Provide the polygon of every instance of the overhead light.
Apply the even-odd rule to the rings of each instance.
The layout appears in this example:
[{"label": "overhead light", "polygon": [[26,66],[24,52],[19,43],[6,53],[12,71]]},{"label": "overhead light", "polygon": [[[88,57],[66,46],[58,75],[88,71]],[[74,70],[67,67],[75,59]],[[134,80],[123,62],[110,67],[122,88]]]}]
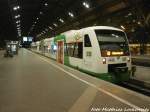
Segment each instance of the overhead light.
[{"label": "overhead light", "polygon": [[133,15],[132,14],[131,12],[130,12],[126,15],[125,16],[126,18]]},{"label": "overhead light", "polygon": [[47,32],[43,31],[43,34]]},{"label": "overhead light", "polygon": [[60,18],[59,21],[63,23],[64,23],[64,20]]},{"label": "overhead light", "polygon": [[18,23],[16,24],[20,23],[20,20],[19,20],[15,22]]},{"label": "overhead light", "polygon": [[20,17],[20,15],[16,15],[15,17],[16,19]]},{"label": "overhead light", "polygon": [[52,24],[56,27],[58,26],[56,23]]},{"label": "overhead light", "polygon": [[37,16],[37,21],[39,19]]},{"label": "overhead light", "polygon": [[86,8],[90,8],[90,5],[88,3],[84,2],[83,3],[84,7]]},{"label": "overhead light", "polygon": [[42,14],[44,13],[40,11],[41,16]]},{"label": "overhead light", "polygon": [[128,16],[131,16],[132,15],[131,11],[129,14],[128,12]]},{"label": "overhead light", "polygon": [[53,28],[49,26],[49,29],[53,30]]},{"label": "overhead light", "polygon": [[20,33],[17,35],[21,37],[21,33]]},{"label": "overhead light", "polygon": [[120,27],[124,30],[125,30],[125,28],[122,24]]},{"label": "overhead light", "polygon": [[69,13],[68,12],[69,16],[74,17],[74,14],[70,12]]},{"label": "overhead light", "polygon": [[46,6],[48,6],[48,3],[43,4]]},{"label": "overhead light", "polygon": [[137,25],[141,25],[141,22],[140,21],[136,22],[139,24]]},{"label": "overhead light", "polygon": [[20,27],[20,24],[18,24],[17,27]]},{"label": "overhead light", "polygon": [[20,6],[15,6],[14,5],[13,10],[17,11],[16,10],[20,9]]}]

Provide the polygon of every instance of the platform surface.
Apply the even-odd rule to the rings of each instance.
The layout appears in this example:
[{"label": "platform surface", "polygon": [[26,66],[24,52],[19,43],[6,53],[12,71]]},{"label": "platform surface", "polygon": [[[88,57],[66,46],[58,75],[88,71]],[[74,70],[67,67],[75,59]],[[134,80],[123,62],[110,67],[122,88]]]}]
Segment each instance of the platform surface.
[{"label": "platform surface", "polygon": [[150,55],[138,55],[136,56],[132,56],[132,63],[138,65],[143,66],[150,67]]},{"label": "platform surface", "polygon": [[40,56],[32,52],[25,49],[20,49],[19,54],[11,58],[5,58],[2,56],[0,56],[0,102],[1,100],[0,107],[0,112],[96,112],[96,108],[98,112],[107,112],[108,109],[122,109],[124,111],[130,112],[129,108],[130,109],[150,109],[150,97],[145,96],[135,92],[123,88],[88,75],[68,67],[60,64],[47,58]]},{"label": "platform surface", "polygon": [[139,55],[135,56],[132,56],[132,58],[138,59],[142,59],[149,60],[150,62],[150,55]]},{"label": "platform surface", "polygon": [[140,55],[138,56],[132,56],[133,63],[136,65],[137,69],[136,73],[135,71],[135,76],[133,78],[136,80],[138,80],[144,83],[148,83],[150,86],[150,55]]},{"label": "platform surface", "polygon": [[134,79],[144,82],[149,83],[150,85],[150,67],[138,66],[136,66],[136,70],[135,74],[133,78]]}]

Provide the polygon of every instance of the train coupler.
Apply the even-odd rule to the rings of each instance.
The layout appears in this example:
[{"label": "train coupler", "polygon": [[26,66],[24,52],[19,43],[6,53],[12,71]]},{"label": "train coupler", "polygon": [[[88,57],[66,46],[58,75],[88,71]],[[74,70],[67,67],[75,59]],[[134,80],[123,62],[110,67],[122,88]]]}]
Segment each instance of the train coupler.
[{"label": "train coupler", "polygon": [[124,66],[126,67],[115,67],[115,74],[125,73],[128,72],[128,67]]}]

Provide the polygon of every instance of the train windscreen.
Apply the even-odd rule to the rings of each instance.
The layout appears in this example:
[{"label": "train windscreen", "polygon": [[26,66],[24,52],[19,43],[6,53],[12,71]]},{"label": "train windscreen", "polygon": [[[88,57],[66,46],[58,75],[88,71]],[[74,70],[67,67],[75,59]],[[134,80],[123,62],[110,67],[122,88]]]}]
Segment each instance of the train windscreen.
[{"label": "train windscreen", "polygon": [[129,48],[127,40],[125,33],[121,31],[111,30],[95,30],[96,35],[98,40],[101,52],[101,55],[105,57],[108,56],[125,56],[129,55]]}]

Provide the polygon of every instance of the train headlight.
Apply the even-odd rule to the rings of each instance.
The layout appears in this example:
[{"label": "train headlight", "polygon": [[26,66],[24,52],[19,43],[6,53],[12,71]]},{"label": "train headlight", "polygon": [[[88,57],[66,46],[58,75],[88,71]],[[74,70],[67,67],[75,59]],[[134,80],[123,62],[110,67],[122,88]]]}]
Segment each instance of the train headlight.
[{"label": "train headlight", "polygon": [[111,51],[107,51],[107,56],[110,56],[111,55]]},{"label": "train headlight", "polygon": [[130,62],[130,57],[129,58],[128,56],[127,61]]},{"label": "train headlight", "polygon": [[105,63],[106,65],[106,58],[104,58],[102,60],[104,65]]}]

